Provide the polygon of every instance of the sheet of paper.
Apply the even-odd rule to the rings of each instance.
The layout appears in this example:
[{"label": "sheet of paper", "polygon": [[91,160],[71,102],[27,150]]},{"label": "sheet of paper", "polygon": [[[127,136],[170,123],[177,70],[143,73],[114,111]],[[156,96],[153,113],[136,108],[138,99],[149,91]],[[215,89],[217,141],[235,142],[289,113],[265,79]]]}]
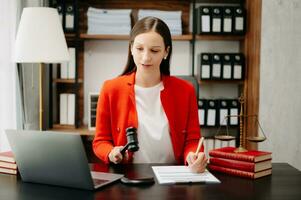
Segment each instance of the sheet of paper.
[{"label": "sheet of paper", "polygon": [[152,166],[152,168],[157,179],[160,184],[173,184],[194,183],[220,183],[220,181],[208,171],[207,170],[203,173],[192,173],[188,167],[189,166]]}]

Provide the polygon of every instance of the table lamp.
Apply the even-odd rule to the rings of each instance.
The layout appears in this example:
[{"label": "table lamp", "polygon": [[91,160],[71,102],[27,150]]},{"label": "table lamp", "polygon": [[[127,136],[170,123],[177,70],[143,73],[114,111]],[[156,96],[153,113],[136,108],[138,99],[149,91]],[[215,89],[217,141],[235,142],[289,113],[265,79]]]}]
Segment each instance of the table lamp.
[{"label": "table lamp", "polygon": [[15,50],[14,61],[18,63],[39,63],[39,126],[41,131],[43,128],[43,87],[42,83],[43,79],[43,63],[58,63],[70,60],[69,59],[69,54],[67,44],[57,10],[53,8],[43,7],[28,7],[23,9],[15,43]]}]

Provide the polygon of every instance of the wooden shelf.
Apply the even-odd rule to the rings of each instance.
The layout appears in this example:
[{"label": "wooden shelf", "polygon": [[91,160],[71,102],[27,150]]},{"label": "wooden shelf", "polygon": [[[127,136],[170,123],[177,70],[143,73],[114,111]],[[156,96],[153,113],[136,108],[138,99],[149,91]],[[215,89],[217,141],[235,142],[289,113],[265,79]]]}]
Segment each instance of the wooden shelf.
[{"label": "wooden shelf", "polygon": [[231,3],[235,4],[239,4],[243,1],[239,0],[196,0],[196,3],[208,3],[212,4],[212,3],[216,4],[220,3],[224,4],[227,3],[227,4]]},{"label": "wooden shelf", "polygon": [[179,41],[189,41],[193,39],[192,34],[188,34],[184,35],[172,36],[172,40]]},{"label": "wooden shelf", "polygon": [[236,35],[196,35],[196,40],[227,40],[236,41],[240,41],[244,40],[245,37],[244,36]]},{"label": "wooden shelf", "polygon": [[129,39],[129,35],[96,35],[84,34],[80,34],[80,38],[82,39],[91,40],[127,40]]},{"label": "wooden shelf", "polygon": [[49,130],[51,130],[51,131],[68,132],[77,134],[85,136],[94,136],[95,131],[92,131],[88,130],[87,126],[79,127],[80,128],[75,128],[75,126],[71,125],[65,125],[57,124],[53,124],[53,128]]},{"label": "wooden shelf", "polygon": [[76,37],[76,34],[74,33],[65,33],[65,37],[69,38]]},{"label": "wooden shelf", "polygon": [[243,85],[244,84],[244,80],[198,80],[198,81],[200,85],[203,84],[239,84]]},{"label": "wooden shelf", "polygon": [[[84,34],[80,34],[80,38],[82,39],[89,40],[129,40],[129,35],[96,35]],[[178,41],[189,41],[193,39],[192,34],[188,34],[184,35],[180,35],[172,36],[172,39]]]},{"label": "wooden shelf", "polygon": [[65,37],[67,41],[73,41],[77,39],[76,34],[74,33],[65,33]]},{"label": "wooden shelf", "polygon": [[[76,80],[74,79],[53,79],[53,82],[58,83],[76,83]],[[83,83],[83,80],[82,79],[78,79],[77,83],[78,82],[79,83]]]}]

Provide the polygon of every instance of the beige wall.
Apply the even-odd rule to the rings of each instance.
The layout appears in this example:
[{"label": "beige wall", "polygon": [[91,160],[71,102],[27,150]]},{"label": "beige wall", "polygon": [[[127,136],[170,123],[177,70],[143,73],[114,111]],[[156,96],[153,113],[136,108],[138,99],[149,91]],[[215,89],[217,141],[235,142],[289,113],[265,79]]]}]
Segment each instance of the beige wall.
[{"label": "beige wall", "polygon": [[271,151],[273,152],[273,162],[286,162],[301,170],[301,105],[300,101],[301,97],[301,28],[300,24],[301,18],[301,0],[263,0],[262,21],[261,54],[260,81],[260,120],[268,138],[268,140],[259,145],[260,149]]}]

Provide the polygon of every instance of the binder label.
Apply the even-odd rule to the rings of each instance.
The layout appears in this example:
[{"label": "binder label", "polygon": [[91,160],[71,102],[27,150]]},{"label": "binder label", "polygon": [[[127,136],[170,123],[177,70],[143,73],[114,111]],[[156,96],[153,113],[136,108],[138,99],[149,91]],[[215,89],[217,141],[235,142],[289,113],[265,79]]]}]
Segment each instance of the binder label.
[{"label": "binder label", "polygon": [[202,30],[200,31],[205,32],[210,32],[210,16],[208,15],[203,15],[201,19],[202,19]]}]

